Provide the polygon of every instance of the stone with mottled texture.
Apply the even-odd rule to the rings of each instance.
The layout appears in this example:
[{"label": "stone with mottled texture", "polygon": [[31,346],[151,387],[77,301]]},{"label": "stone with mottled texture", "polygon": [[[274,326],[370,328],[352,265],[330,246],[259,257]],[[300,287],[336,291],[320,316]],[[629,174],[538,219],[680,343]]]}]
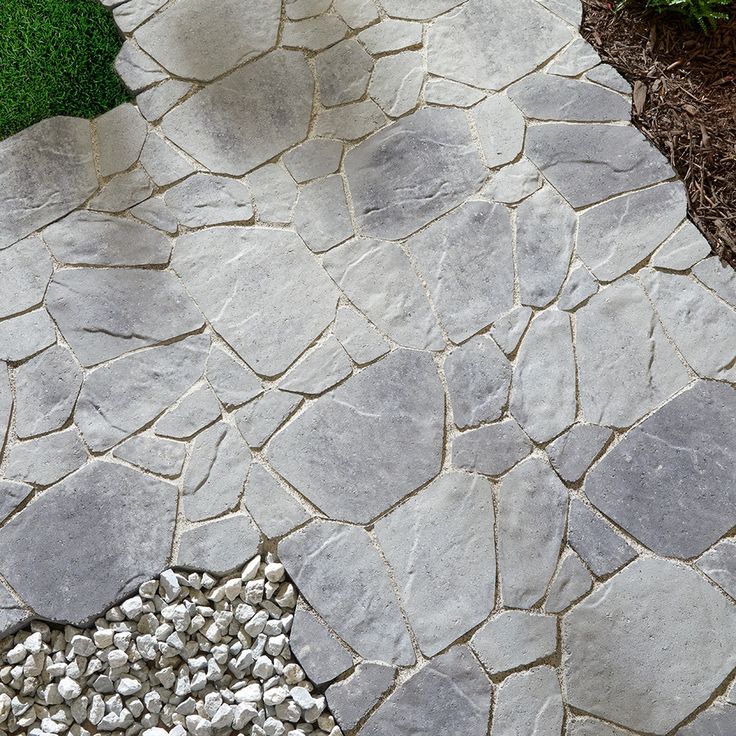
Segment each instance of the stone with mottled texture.
[{"label": "stone with mottled texture", "polygon": [[649,261],[649,265],[653,267],[679,271],[687,270],[709,255],[711,250],[709,243],[694,224],[688,220],[684,223],[683,227],[665,241],[663,245],[656,251]]},{"label": "stone with mottled texture", "polygon": [[150,133],[147,137],[140,156],[140,163],[157,186],[164,187],[180,180],[194,173],[196,168],[177,150],[156,133]]},{"label": "stone with mottled texture", "polygon": [[315,60],[317,79],[319,85],[320,101],[325,108],[356,101],[365,94],[374,65],[373,59],[355,39],[347,39],[318,54]]},{"label": "stone with mottled texture", "polygon": [[380,0],[381,4],[388,15],[400,18],[404,18],[416,20],[428,20],[443,13],[460,4],[463,0],[424,0],[422,3],[418,4],[412,0]]},{"label": "stone with mottled texture", "polygon": [[555,14],[566,21],[577,29],[580,27],[583,15],[581,0],[540,0],[541,4]]},{"label": "stone with mottled texture", "polygon": [[[112,0],[112,4],[116,6],[113,9],[113,17],[120,30],[126,33],[131,32],[152,15],[168,1],[166,0],[136,0],[133,2],[126,2],[119,0]],[[108,1],[103,4],[110,4]]]},{"label": "stone with mottled texture", "polygon": [[190,228],[194,228],[248,221],[254,214],[248,189],[241,183],[229,178],[202,173],[197,173],[168,190],[164,195],[165,204],[176,217],[180,223]]},{"label": "stone with mottled texture", "polygon": [[379,13],[375,0],[335,0],[333,7],[335,10],[351,29],[358,29],[366,26],[375,21],[379,20]]},{"label": "stone with mottled texture", "polygon": [[496,174],[484,191],[494,201],[509,204],[515,204],[535,193],[543,185],[538,169],[527,159],[523,158],[517,162],[504,167]]},{"label": "stone with mottled texture", "polygon": [[318,395],[329,389],[350,375],[352,368],[351,361],[343,348],[334,336],[330,336],[322,343],[309,352],[303,360],[293,367],[285,377],[279,382],[279,389],[309,395]]},{"label": "stone with mottled texture", "polygon": [[335,138],[347,141],[353,141],[364,137],[374,132],[383,126],[386,121],[386,117],[379,107],[370,99],[360,101],[319,112],[314,125],[314,130],[317,135]]},{"label": "stone with mottled texture", "polygon": [[695,561],[696,566],[724,589],[732,598],[736,599],[736,540],[730,539],[724,539]]},{"label": "stone with mottled texture", "polygon": [[393,685],[396,674],[396,669],[383,664],[366,662],[358,664],[352,674],[344,680],[330,686],[326,692],[327,702],[331,711],[344,730],[352,730],[358,723],[378,702],[381,698]]},{"label": "stone with mottled texture", "polygon": [[467,108],[476,104],[485,96],[483,92],[472,87],[450,80],[438,77],[432,77],[426,82],[424,90],[424,100],[430,104]]},{"label": "stone with mottled texture", "polygon": [[126,170],[137,161],[142,149],[147,133],[147,127],[145,119],[134,105],[129,103],[124,103],[103,114],[95,119],[98,152],[97,163],[100,175],[106,177]]},{"label": "stone with mottled texture", "polygon": [[293,221],[297,232],[311,250],[317,253],[325,252],[353,236],[353,228],[347,204],[342,176],[333,175],[305,185],[301,189],[294,212]]},{"label": "stone with mottled texture", "polygon": [[557,304],[560,309],[567,311],[573,311],[599,291],[600,286],[596,279],[584,265],[578,264],[572,268],[561,290]]},{"label": "stone with mottled texture", "polygon": [[327,11],[332,4],[331,0],[286,0],[285,7],[286,17],[291,20],[301,20],[305,18],[315,17]]},{"label": "stone with mottled texture", "polygon": [[136,96],[136,104],[143,115],[148,121],[157,121],[192,89],[192,84],[181,80],[168,79],[150,89],[145,90]]},{"label": "stone with mottled texture", "polygon": [[346,36],[348,28],[342,19],[335,15],[324,14],[311,18],[298,21],[287,22],[284,26],[281,42],[285,47],[293,47],[310,51],[320,51],[334,45]]},{"label": "stone with mottled texture", "polygon": [[378,54],[397,51],[407,48],[422,45],[422,25],[418,23],[388,18],[377,24],[360,32],[357,37],[371,54]]},{"label": "stone with mottled texture", "polygon": [[138,166],[124,173],[116,175],[105,184],[98,193],[87,203],[90,209],[102,212],[120,213],[140,203],[149,197],[153,191],[153,182],[142,167]]},{"label": "stone with mottled texture", "polygon": [[37,486],[49,486],[81,467],[87,461],[88,456],[78,431],[75,427],[14,444],[9,449],[4,476],[10,479],[27,483]]},{"label": "stone with mottled texture", "polygon": [[253,464],[245,487],[244,502],[247,509],[263,533],[270,539],[284,536],[311,518],[303,506],[271,475],[259,464]]},{"label": "stone with mottled texture", "polygon": [[25,483],[7,480],[0,480],[0,523],[4,522],[31,494],[33,490],[31,486]]},{"label": "stone with mottled texture", "polygon": [[246,180],[253,195],[258,219],[263,222],[270,223],[283,224],[291,222],[292,215],[298,194],[298,188],[294,180],[283,166],[279,164],[266,164],[250,174]]},{"label": "stone with mottled texture", "polygon": [[182,398],[178,404],[167,411],[154,425],[154,432],[159,436],[177,439],[187,439],[220,418],[222,409],[216,396],[207,384],[202,384]]},{"label": "stone with mottled texture", "polygon": [[608,64],[600,64],[586,73],[585,78],[621,93],[628,95],[632,95],[632,86],[621,74]]},{"label": "stone with mottled texture", "polygon": [[713,291],[722,299],[733,307],[736,307],[736,273],[732,267],[727,263],[723,262],[716,256],[712,256],[695,265],[693,269],[693,274],[704,284]]},{"label": "stone with mottled texture", "polygon": [[280,389],[269,389],[260,397],[237,410],[234,415],[236,425],[248,444],[252,448],[261,448],[269,439],[286,421],[296,411],[303,401],[303,397]]},{"label": "stone with mottled texture", "polygon": [[722,702],[715,702],[705,710],[698,714],[694,720],[678,730],[675,736],[729,736],[736,731],[736,705]]},{"label": "stone with mottled texture", "polygon": [[53,270],[52,262],[40,238],[31,236],[5,249],[0,251],[0,319],[22,312],[41,303]]},{"label": "stone with mottled texture", "polygon": [[594,582],[590,573],[577,555],[570,553],[562,561],[550,585],[548,594],[543,609],[549,613],[559,613],[589,592]]},{"label": "stone with mottled texture", "polygon": [[0,586],[0,632],[3,636],[8,635],[23,625],[31,619],[32,614],[24,608],[21,602],[7,590],[4,586]]},{"label": "stone with mottled texture", "polygon": [[625,731],[611,724],[596,719],[576,717],[568,723],[568,727],[566,732],[566,736],[633,736],[629,730]]},{"label": "stone with mottled texture", "polygon": [[152,197],[129,209],[129,213],[139,220],[169,234],[175,234],[178,228],[178,221],[168,209],[161,198],[156,197]]},{"label": "stone with mottled texture", "polygon": [[284,164],[296,182],[302,183],[334,173],[339,169],[344,147],[341,141],[325,138],[315,138],[305,142],[283,155]]},{"label": "stone with mottled texture", "polygon": [[206,377],[221,403],[227,408],[233,408],[244,404],[259,395],[263,389],[261,384],[256,375],[243,363],[220,346],[213,346],[207,361]]},{"label": "stone with mottled texture", "polygon": [[518,306],[513,309],[496,320],[490,331],[491,335],[496,342],[507,355],[511,355],[517,348],[528,326],[532,316],[532,311],[530,307]]},{"label": "stone with mottled texture", "polygon": [[0,322],[0,361],[20,362],[38,353],[52,345],[56,342],[56,333],[53,323],[44,307],[6,319]]},{"label": "stone with mottled texture", "polygon": [[353,361],[359,365],[367,364],[386,354],[390,348],[388,342],[379,332],[373,324],[369,322],[361,312],[346,306],[341,306],[338,310],[333,330],[334,334]]},{"label": "stone with mottled texture", "polygon": [[181,473],[186,457],[186,445],[183,443],[146,435],[138,435],[128,439],[113,450],[113,456],[154,474],[169,478],[178,477]]},{"label": "stone with mottled texture", "polygon": [[371,97],[388,116],[395,118],[405,114],[417,106],[424,81],[425,72],[424,67],[424,54],[419,51],[405,51],[400,53],[379,58],[376,62],[371,78],[368,92]]},{"label": "stone with mottled texture", "polygon": [[526,125],[523,115],[516,105],[504,94],[491,95],[474,108],[472,113],[486,164],[491,168],[496,168],[507,164],[515,159],[522,150],[525,134]]},{"label": "stone with mottled texture", "polygon": [[577,77],[600,63],[600,57],[593,47],[584,38],[578,37],[570,45],[560,52],[546,69],[546,73],[569,77]]},{"label": "stone with mottled texture", "polygon": [[131,40],[127,40],[121,48],[114,62],[114,67],[124,84],[129,88],[131,92],[136,93],[168,78],[167,73],[149,56],[140,50]]},{"label": "stone with mottled texture", "polygon": [[455,437],[452,444],[452,461],[456,467],[493,476],[500,476],[531,453],[533,445],[514,419],[510,418],[501,422],[481,427],[461,434]]},{"label": "stone with mottled texture", "polygon": [[576,483],[585,473],[599,455],[612,436],[612,430],[595,425],[582,423],[575,425],[563,435],[546,447],[546,451],[554,468],[565,482]]}]

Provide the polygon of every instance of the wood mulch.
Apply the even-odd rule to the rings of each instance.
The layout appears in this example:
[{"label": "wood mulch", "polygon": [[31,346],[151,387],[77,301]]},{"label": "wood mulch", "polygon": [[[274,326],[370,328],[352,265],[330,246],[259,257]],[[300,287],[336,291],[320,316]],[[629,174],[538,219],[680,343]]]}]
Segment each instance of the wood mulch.
[{"label": "wood mulch", "polygon": [[631,82],[634,88],[634,122],[668,158],[686,184],[690,195],[690,215],[705,234],[717,254],[736,268],[736,3],[732,10],[732,19],[719,25],[718,29],[706,34],[689,26],[676,17],[661,15],[645,10],[642,3],[634,2],[617,12],[607,0],[582,0],[585,9],[582,33],[603,58]]}]

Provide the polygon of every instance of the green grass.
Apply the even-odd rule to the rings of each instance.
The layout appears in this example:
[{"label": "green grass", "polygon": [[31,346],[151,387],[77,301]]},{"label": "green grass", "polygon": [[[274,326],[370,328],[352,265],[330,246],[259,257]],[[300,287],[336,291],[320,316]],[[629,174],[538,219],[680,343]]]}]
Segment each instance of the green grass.
[{"label": "green grass", "polygon": [[97,0],[0,0],[0,140],[46,118],[57,115],[68,115],[89,118],[100,114],[129,99],[130,95],[113,68],[113,62],[122,44],[122,39],[109,11]]},{"label": "green grass", "polygon": [[[698,26],[705,32],[715,29],[720,21],[730,19],[727,6],[731,6],[732,0],[645,0],[645,6],[654,10],[659,13],[672,13],[681,15],[694,26]],[[628,4],[631,0],[618,0],[617,7],[622,7]]]}]

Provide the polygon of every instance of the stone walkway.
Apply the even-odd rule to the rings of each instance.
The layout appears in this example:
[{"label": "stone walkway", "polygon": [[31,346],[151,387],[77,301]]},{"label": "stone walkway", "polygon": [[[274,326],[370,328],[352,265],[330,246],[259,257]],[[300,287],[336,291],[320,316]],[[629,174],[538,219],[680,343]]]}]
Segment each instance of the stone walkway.
[{"label": "stone walkway", "polygon": [[579,1],[575,0],[334,0],[171,0],[129,0],[112,8],[126,39],[116,67],[137,98],[93,121],[53,118],[0,143],[0,517],[0,635],[36,618],[83,625],[171,564],[223,574],[263,549],[276,550],[302,595],[295,652],[312,678],[350,708],[332,708],[345,732],[371,736],[558,736],[705,735],[736,732],[736,516],[736,280],[686,218],[686,192],[666,160],[630,123],[630,87],[579,37]]}]

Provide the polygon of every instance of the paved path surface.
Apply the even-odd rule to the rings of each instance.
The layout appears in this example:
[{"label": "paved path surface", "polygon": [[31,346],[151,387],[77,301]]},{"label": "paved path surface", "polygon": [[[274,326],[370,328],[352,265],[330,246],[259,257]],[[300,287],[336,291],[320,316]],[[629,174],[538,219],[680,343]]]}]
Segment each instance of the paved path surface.
[{"label": "paved path surface", "polygon": [[[736,731],[736,694],[726,681],[736,666],[736,411],[736,281],[686,218],[686,193],[667,162],[629,122],[630,88],[579,36],[580,6],[576,0],[382,0],[286,1],[129,0],[113,10],[127,38],[117,68],[138,98],[92,121],[53,118],[0,143],[0,434],[3,441],[0,492],[0,630],[10,630],[32,617],[83,624],[170,564],[224,572],[249,558],[261,544],[276,548],[305,599],[301,658],[321,665],[320,685],[344,677],[338,689],[351,707],[331,706],[347,732],[359,722],[361,736],[483,734],[499,735],[559,736],[564,720],[571,736],[617,736],[628,733],[703,736]],[[383,664],[343,677],[360,660]]]}]

